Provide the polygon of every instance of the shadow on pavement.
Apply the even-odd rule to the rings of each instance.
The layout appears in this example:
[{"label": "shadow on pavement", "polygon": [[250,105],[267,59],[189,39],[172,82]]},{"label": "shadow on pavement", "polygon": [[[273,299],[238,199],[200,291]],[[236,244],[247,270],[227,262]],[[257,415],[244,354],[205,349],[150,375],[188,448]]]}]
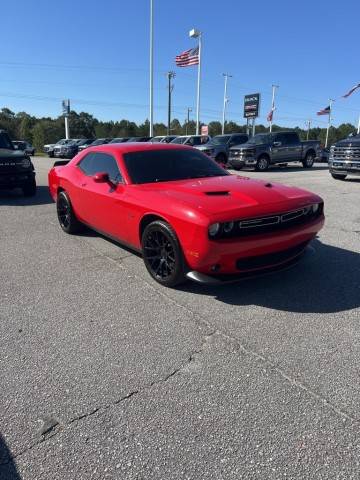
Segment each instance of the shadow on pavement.
[{"label": "shadow on pavement", "polygon": [[236,283],[217,286],[209,286],[190,283],[185,284],[182,290],[195,294],[208,295],[226,304],[242,306],[255,305],[266,307],[274,310],[305,313],[331,313],[344,311],[360,307],[360,254],[355,252],[324,244],[314,239],[309,250],[296,266],[290,269],[274,274],[243,281]]},{"label": "shadow on pavement", "polygon": [[[326,164],[318,164],[313,166],[312,168],[306,169],[300,164],[295,164],[289,163],[291,164],[279,166],[279,164],[275,165],[270,165],[267,171],[265,172],[260,172],[263,173],[276,173],[284,171],[288,173],[293,172],[302,171],[306,172],[311,173],[311,171],[326,170],[328,170],[328,165]],[[245,167],[238,171],[239,172],[255,171],[254,170],[253,168],[247,168]]]},{"label": "shadow on pavement", "polygon": [[21,480],[21,477],[18,471],[14,461],[4,439],[0,433],[0,480]]},{"label": "shadow on pavement", "polygon": [[25,197],[20,189],[8,190],[0,190],[0,206],[6,205],[7,206],[17,206],[40,205],[50,204],[54,202],[53,201],[49,193],[49,190],[47,186],[38,186],[36,195],[33,197]]}]

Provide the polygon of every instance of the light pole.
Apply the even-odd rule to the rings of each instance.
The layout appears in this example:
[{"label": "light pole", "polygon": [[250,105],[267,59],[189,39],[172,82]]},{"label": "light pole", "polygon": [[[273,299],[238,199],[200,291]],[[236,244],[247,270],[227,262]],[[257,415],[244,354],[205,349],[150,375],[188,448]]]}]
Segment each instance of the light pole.
[{"label": "light pole", "polygon": [[188,127],[190,119],[190,112],[192,112],[192,108],[188,107],[187,110],[187,120],[185,132],[186,136],[188,133]]},{"label": "light pole", "polygon": [[189,33],[190,38],[198,38],[198,70],[197,87],[197,91],[196,114],[196,135],[199,135],[200,117],[200,93],[201,71],[201,62],[202,40],[202,32],[194,28]]},{"label": "light pole", "polygon": [[359,134],[360,132],[360,115],[358,121],[357,134]]},{"label": "light pole", "polygon": [[168,80],[168,122],[167,135],[170,135],[171,114],[171,98],[174,85],[171,82],[172,79],[176,76],[175,72],[171,71],[170,70],[167,74]]},{"label": "light pole", "polygon": [[227,86],[228,78],[230,78],[233,76],[226,73],[223,73],[224,79],[224,92],[223,107],[222,126],[222,134],[224,134],[225,130],[225,118],[226,108],[228,100],[227,95]]},{"label": "light pole", "polygon": [[152,137],[153,135],[153,0],[150,0],[150,56],[150,86],[149,84],[150,90],[149,107],[150,111],[149,112],[149,136]]},{"label": "light pole", "polygon": [[311,119],[309,119],[309,121],[308,119],[306,123],[307,125],[307,135],[306,139],[309,140],[309,136],[311,125]]}]

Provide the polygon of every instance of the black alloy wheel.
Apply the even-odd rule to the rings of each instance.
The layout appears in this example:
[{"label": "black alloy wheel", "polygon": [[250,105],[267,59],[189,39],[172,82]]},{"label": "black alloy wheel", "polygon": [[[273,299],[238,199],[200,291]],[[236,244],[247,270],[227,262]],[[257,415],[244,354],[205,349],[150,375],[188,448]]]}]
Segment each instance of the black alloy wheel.
[{"label": "black alloy wheel", "polygon": [[151,276],[159,283],[164,286],[173,287],[185,281],[184,266],[184,261],[182,251],[179,242],[175,233],[171,226],[164,221],[156,220],[148,225],[144,230],[142,237],[142,250],[144,262],[147,269]]},{"label": "black alloy wheel", "polygon": [[58,195],[56,204],[57,208],[57,214],[59,223],[63,231],[70,234],[76,233],[80,231],[83,227],[76,217],[72,208],[70,200],[66,193],[62,190]]},{"label": "black alloy wheel", "polygon": [[311,168],[313,165],[315,161],[315,157],[314,153],[310,152],[308,153],[307,153],[304,161],[303,162],[303,167],[306,168]]}]

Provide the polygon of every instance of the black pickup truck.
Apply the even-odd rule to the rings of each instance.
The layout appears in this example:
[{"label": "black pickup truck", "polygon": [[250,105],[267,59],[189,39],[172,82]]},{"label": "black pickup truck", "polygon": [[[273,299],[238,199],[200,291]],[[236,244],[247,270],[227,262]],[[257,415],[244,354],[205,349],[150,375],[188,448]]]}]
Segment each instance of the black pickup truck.
[{"label": "black pickup truck", "polygon": [[253,167],[259,171],[266,171],[270,164],[276,164],[294,162],[301,162],[304,168],[311,168],[319,154],[320,148],[320,141],[300,141],[298,133],[289,131],[291,132],[280,132],[254,135],[248,142],[241,145],[230,148],[228,162],[230,166],[238,170],[244,167]]},{"label": "black pickup truck", "polygon": [[6,131],[0,129],[0,189],[7,189],[21,188],[25,196],[34,196],[36,193],[36,184],[34,167],[29,156],[25,151],[15,150],[13,145]]},{"label": "black pickup truck", "polygon": [[330,148],[329,163],[329,169],[333,178],[337,180],[345,180],[347,175],[360,175],[360,134],[347,138],[338,142]]}]

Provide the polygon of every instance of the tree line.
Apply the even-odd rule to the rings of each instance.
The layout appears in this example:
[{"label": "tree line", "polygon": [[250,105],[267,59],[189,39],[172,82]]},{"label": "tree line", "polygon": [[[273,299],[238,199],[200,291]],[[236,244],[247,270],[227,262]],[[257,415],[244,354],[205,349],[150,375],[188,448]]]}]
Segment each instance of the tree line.
[{"label": "tree line", "polygon": [[[42,150],[44,144],[53,143],[64,137],[64,117],[60,116],[56,118],[46,117],[38,118],[25,112],[14,113],[9,108],[1,108],[0,113],[0,129],[5,129],[13,140],[26,140],[33,144],[38,151]],[[139,124],[124,119],[117,121],[100,121],[90,114],[85,112],[70,111],[69,118],[70,134],[71,138],[89,138],[147,136],[149,131],[149,121]],[[329,145],[356,132],[355,126],[349,123],[335,127],[331,127],[329,133]],[[171,134],[177,135],[194,134],[196,125],[194,121],[182,123],[177,119],[173,119],[171,123]],[[318,140],[323,144],[325,144],[326,128],[310,128],[309,139]],[[229,120],[226,124],[226,133],[232,133],[237,132],[246,133],[246,125],[241,125]],[[307,136],[307,131],[299,127],[290,129],[279,125],[273,125],[273,131],[285,130],[292,130],[297,131],[301,139],[305,140]],[[221,133],[221,122],[213,121],[208,124],[209,128],[209,134],[213,136]],[[162,123],[155,123],[154,128],[154,135],[167,135],[167,126]],[[256,128],[256,133],[268,132],[268,127],[260,124]]]}]

